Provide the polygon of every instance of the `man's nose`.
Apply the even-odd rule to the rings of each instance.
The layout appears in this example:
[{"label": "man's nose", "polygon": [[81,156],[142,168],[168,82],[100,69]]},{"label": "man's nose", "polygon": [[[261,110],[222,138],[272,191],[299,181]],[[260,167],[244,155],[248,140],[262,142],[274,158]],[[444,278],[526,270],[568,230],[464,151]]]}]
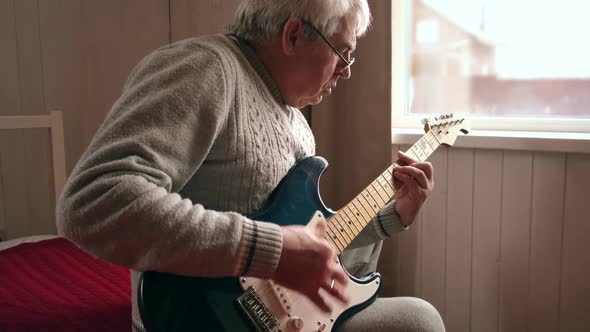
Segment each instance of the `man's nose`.
[{"label": "man's nose", "polygon": [[342,79],[349,79],[351,76],[351,67],[349,67],[343,70],[339,70],[337,73],[339,77],[342,77]]}]

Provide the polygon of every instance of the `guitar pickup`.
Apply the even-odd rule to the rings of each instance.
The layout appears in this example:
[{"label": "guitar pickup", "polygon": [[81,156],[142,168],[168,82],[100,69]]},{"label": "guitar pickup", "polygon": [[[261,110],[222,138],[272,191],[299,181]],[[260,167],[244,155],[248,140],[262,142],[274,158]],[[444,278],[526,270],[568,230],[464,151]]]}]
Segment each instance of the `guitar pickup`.
[{"label": "guitar pickup", "polygon": [[253,287],[249,287],[236,301],[259,332],[274,332],[279,325],[279,322],[270,311],[266,305],[256,293],[256,291]]}]

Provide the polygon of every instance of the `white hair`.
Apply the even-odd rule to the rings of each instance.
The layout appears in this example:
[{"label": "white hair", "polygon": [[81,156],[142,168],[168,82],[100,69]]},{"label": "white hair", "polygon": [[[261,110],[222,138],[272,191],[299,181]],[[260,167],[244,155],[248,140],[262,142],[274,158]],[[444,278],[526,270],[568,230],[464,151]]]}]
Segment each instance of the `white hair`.
[{"label": "white hair", "polygon": [[[355,35],[359,37],[365,34],[370,24],[371,16],[367,0],[243,0],[238,6],[232,28],[234,33],[254,43],[263,43],[282,32],[283,27],[287,20],[294,17],[300,17],[310,22],[326,35],[331,35],[339,31],[341,18],[346,17],[354,28]],[[310,30],[305,30],[311,35]]]}]

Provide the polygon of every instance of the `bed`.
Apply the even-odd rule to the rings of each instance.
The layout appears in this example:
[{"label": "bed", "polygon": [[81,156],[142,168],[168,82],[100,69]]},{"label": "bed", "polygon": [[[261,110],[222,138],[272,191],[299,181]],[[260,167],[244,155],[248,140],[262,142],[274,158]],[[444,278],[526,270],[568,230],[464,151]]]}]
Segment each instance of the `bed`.
[{"label": "bed", "polygon": [[[66,239],[53,234],[23,237],[6,241],[0,242],[0,331],[131,331],[130,277],[128,269],[106,262],[88,254]],[[0,129],[37,128],[49,128],[51,137],[52,170],[54,187],[53,193],[57,199],[65,179],[65,162],[61,113],[56,111],[45,115],[17,116],[0,116]]]}]

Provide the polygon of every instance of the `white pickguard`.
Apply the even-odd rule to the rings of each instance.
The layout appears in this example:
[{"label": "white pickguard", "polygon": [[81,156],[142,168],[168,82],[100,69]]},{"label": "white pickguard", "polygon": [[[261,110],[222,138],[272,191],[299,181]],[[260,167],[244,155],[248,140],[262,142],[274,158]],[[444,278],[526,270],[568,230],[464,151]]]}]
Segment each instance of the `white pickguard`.
[{"label": "white pickguard", "polygon": [[[306,332],[317,331],[331,331],[336,321],[341,314],[350,308],[366,302],[379,290],[381,278],[379,277],[367,283],[358,283],[354,279],[350,279],[344,293],[348,296],[349,300],[348,304],[343,304],[332,297],[322,289],[320,294],[332,309],[332,315],[326,314],[305,296],[295,291],[280,286],[269,280],[247,277],[241,277],[240,281],[244,290],[251,286],[255,289],[257,294],[263,301],[279,322],[279,327],[274,330],[283,332],[300,331]],[[325,222],[322,214],[318,212],[310,222],[308,228],[318,222]]]}]

